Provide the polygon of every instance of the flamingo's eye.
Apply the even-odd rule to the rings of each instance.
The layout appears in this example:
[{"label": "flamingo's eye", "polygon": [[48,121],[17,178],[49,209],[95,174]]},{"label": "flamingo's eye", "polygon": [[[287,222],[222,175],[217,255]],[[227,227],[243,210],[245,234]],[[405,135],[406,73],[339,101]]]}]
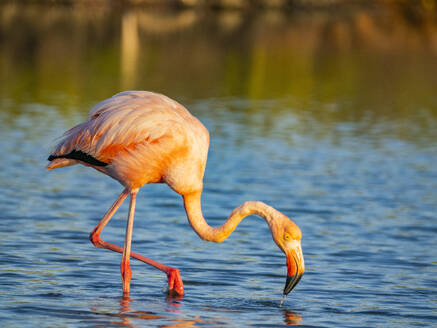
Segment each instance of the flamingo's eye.
[{"label": "flamingo's eye", "polygon": [[284,236],[284,240],[288,241],[291,240],[291,236],[287,233],[285,233]]}]

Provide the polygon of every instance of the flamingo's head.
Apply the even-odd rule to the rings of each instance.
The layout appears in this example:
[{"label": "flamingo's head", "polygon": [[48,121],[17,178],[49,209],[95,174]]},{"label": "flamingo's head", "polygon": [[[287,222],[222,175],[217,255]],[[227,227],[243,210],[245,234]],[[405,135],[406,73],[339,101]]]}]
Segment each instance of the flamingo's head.
[{"label": "flamingo's head", "polygon": [[302,255],[301,241],[302,233],[298,226],[291,220],[280,212],[277,212],[273,219],[269,223],[274,241],[278,246],[286,255],[287,271],[287,275],[285,287],[283,292],[286,296],[295,287],[300,280],[305,270],[303,254]]}]

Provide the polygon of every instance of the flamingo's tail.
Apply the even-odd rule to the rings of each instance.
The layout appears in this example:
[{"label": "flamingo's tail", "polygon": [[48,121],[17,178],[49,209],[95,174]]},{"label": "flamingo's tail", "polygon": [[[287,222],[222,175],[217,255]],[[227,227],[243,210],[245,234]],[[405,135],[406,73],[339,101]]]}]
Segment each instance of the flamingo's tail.
[{"label": "flamingo's tail", "polygon": [[57,168],[69,166],[73,165],[78,164],[78,161],[73,159],[63,158],[55,158],[57,159],[53,159],[46,167],[47,170],[52,170]]}]

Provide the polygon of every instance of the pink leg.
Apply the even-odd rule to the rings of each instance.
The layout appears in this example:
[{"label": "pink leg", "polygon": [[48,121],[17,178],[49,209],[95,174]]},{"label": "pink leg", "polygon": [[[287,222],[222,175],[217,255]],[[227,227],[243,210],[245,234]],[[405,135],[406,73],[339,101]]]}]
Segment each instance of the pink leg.
[{"label": "pink leg", "polygon": [[135,211],[136,197],[138,189],[131,191],[131,197],[130,202],[128,219],[126,229],[125,240],[124,244],[122,260],[121,265],[121,273],[123,284],[123,295],[128,297],[130,290],[130,282],[132,274],[131,269],[129,264],[130,260],[131,250],[131,244],[133,227],[134,215]]},{"label": "pink leg", "polygon": [[[184,289],[182,280],[178,269],[167,266],[136,253],[130,251],[130,247],[134,213],[136,195],[137,191],[131,194],[131,203],[129,211],[129,217],[126,232],[125,247],[123,248],[114,244],[106,242],[100,239],[100,233],[120,206],[130,192],[128,189],[125,189],[111,207],[99,223],[91,233],[89,239],[96,247],[108,249],[123,254],[123,257],[121,265],[121,271],[123,282],[123,291],[129,293],[129,289],[131,274],[129,263],[129,257],[126,253],[130,253],[130,257],[134,258],[152,266],[166,273],[168,278],[169,294],[174,295],[184,295]],[[129,245],[129,250],[126,249],[127,241]],[[128,225],[132,225],[130,229]],[[128,234],[130,234],[128,241]]]}]

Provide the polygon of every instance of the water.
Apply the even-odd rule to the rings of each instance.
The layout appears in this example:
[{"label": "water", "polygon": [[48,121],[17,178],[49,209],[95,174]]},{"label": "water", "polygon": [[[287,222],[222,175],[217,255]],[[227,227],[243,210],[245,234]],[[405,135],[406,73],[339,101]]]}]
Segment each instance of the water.
[{"label": "water", "polygon": [[[374,11],[361,8],[336,15],[328,11],[285,14],[271,12],[255,17],[225,11],[212,17],[192,11],[151,13],[146,10],[114,11],[106,7],[93,12],[82,7],[53,7],[5,5],[1,9],[0,132],[0,209],[0,326],[5,327],[276,327],[285,325],[354,327],[433,326],[437,321],[437,103],[435,93],[437,69],[436,25],[424,15],[413,21],[410,14],[389,7]],[[116,182],[88,168],[76,166],[47,173],[44,169],[51,144],[64,130],[83,120],[93,104],[123,89],[143,89],[160,91],[184,103],[209,128],[212,140],[206,172],[203,208],[210,225],[220,225],[235,206],[247,200],[264,200],[293,219],[302,229],[306,274],[280,308],[281,294],[285,280],[285,259],[271,239],[267,225],[256,217],[248,217],[223,244],[204,243],[187,224],[180,197],[163,185],[149,185],[139,192],[133,238],[133,250],[180,269],[187,294],[182,298],[166,298],[166,276],[142,263],[132,262],[133,275],[130,299],[122,299],[119,269],[121,255],[92,247],[87,236],[123,188]],[[122,245],[128,206],[124,204],[102,233],[102,238]]]}]

